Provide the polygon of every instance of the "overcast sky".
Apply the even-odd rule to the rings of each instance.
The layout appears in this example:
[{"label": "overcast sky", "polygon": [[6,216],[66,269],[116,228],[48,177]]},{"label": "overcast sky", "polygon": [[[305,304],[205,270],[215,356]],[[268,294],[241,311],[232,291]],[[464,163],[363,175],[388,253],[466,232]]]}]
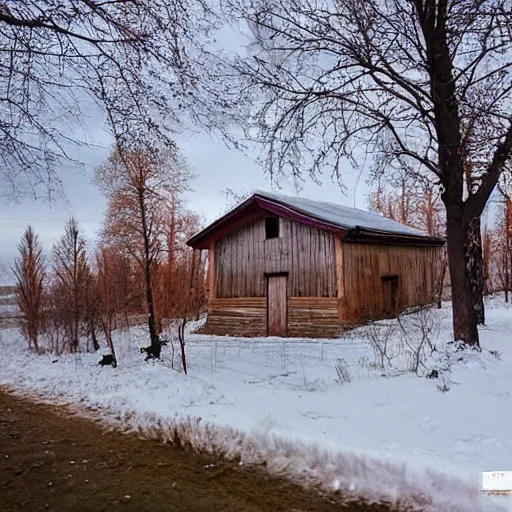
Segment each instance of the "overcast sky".
[{"label": "overcast sky", "polygon": [[[37,232],[46,251],[50,251],[53,243],[61,236],[64,224],[71,215],[75,216],[89,241],[94,243],[101,226],[105,210],[105,200],[92,181],[95,167],[108,155],[111,142],[109,135],[99,127],[89,131],[89,139],[94,141],[96,147],[82,150],[78,156],[84,164],[83,168],[71,168],[62,171],[62,178],[65,186],[66,198],[49,204],[43,200],[28,198],[19,204],[2,200],[0,207],[0,262],[10,268],[16,253],[16,246],[26,226],[30,223]],[[254,189],[272,190],[270,180],[262,168],[255,163],[254,159],[236,151],[226,148],[224,144],[205,134],[184,135],[178,139],[179,145],[197,177],[192,184],[193,191],[187,194],[190,208],[203,215],[205,223],[214,220],[226,206],[226,197],[220,193],[228,187],[236,191],[244,192]],[[343,171],[343,181],[346,187],[346,194],[342,193],[338,185],[333,183],[327,171],[321,187],[310,180],[304,183],[299,195],[320,200],[325,200],[366,209],[366,176],[361,176],[358,183],[359,174],[348,165]],[[282,193],[297,194],[292,182],[280,183]],[[9,272],[0,279],[4,284],[13,280]]]},{"label": "overcast sky", "polygon": [[[108,155],[113,141],[106,129],[104,115],[95,104],[88,105],[84,103],[81,107],[84,114],[78,121],[76,138],[88,140],[92,147],[71,150],[74,157],[83,163],[83,167],[69,166],[61,171],[66,197],[50,204],[42,199],[37,201],[30,197],[19,203],[9,202],[0,194],[0,265],[10,268],[17,253],[16,246],[26,226],[30,224],[38,234],[45,250],[49,252],[53,244],[62,234],[65,223],[73,214],[91,245],[95,244],[105,211],[105,199],[93,182],[94,170]],[[255,158],[227,148],[222,142],[212,139],[209,135],[199,132],[194,134],[185,133],[175,139],[197,177],[192,184],[193,191],[187,194],[190,208],[202,215],[205,223],[213,221],[226,207],[227,201],[222,192],[228,187],[237,192],[247,192],[253,189],[271,190],[270,180],[261,167],[255,163]],[[330,172],[327,168],[321,186],[310,180],[302,184],[301,196],[334,202],[366,209],[366,175],[360,175],[347,164],[342,173],[345,194],[330,178]],[[217,36],[217,44],[233,51],[245,51],[245,37],[230,30]],[[297,194],[292,181],[279,183],[281,193]],[[0,283],[13,282],[12,273],[0,271]]]}]

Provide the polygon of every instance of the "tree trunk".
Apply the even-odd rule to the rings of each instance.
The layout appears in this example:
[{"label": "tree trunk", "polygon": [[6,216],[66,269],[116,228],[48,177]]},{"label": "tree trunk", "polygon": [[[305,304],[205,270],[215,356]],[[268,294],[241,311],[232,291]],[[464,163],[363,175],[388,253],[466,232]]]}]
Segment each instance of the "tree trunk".
[{"label": "tree trunk", "polygon": [[512,264],[510,236],[511,226],[510,227],[511,211],[511,201],[506,197],[506,206],[505,213],[506,217],[505,222],[505,252],[504,250],[505,258],[505,302],[508,303],[509,301],[510,273],[510,267]]},{"label": "tree trunk", "polygon": [[481,224],[480,217],[475,217],[468,222],[465,231],[466,235],[465,246],[465,257],[468,276],[470,282],[474,313],[476,323],[480,325],[485,324],[485,313],[483,296],[484,292],[483,254],[482,249]]},{"label": "tree trunk", "polygon": [[178,335],[180,346],[182,366],[184,374],[188,375],[187,363],[186,356],[186,350],[185,345],[186,347],[185,336],[185,328],[187,321],[185,317],[181,323],[178,327]]},{"label": "tree trunk", "polygon": [[109,318],[101,320],[101,324],[100,324],[105,336],[107,344],[113,358],[112,366],[115,368],[117,367],[117,360],[116,356],[115,349],[112,337],[113,323],[113,317],[109,314],[108,317]]},{"label": "tree trunk", "polygon": [[490,259],[492,250],[491,246],[492,242],[491,236],[488,230],[483,231],[482,240],[483,264],[484,295],[486,296],[492,293],[493,289],[491,276],[490,269]]},{"label": "tree trunk", "polygon": [[100,348],[100,346],[97,338],[95,324],[94,326],[94,322],[91,322],[90,329],[91,338],[93,346],[93,349],[95,352],[99,350]]},{"label": "tree trunk", "polygon": [[151,273],[149,261],[145,267],[145,276],[146,298],[148,313],[148,326],[150,335],[151,351],[154,357],[160,358],[161,347],[157,330],[152,288],[151,285]]},{"label": "tree trunk", "polygon": [[152,266],[151,255],[150,241],[146,217],[146,204],[144,198],[144,191],[141,187],[138,192],[141,221],[141,226],[144,248],[144,274],[146,298],[146,302],[148,314],[148,325],[150,337],[150,350],[153,357],[160,358],[161,346],[157,330],[153,295],[151,279],[151,264]]},{"label": "tree trunk", "polygon": [[117,368],[117,360],[114,345],[113,343],[111,330],[109,328],[108,332],[105,332],[108,346],[109,346],[113,359],[112,366],[113,368]]},{"label": "tree trunk", "polygon": [[448,263],[447,259],[446,248],[445,250],[441,264],[441,268],[439,274],[437,286],[437,308],[440,309],[442,308],[442,304],[444,287],[445,280]]},{"label": "tree trunk", "polygon": [[[76,353],[78,349],[79,343],[79,339],[78,335],[79,331],[79,320],[78,313],[74,305],[72,314],[73,316],[71,328],[71,335],[70,339],[71,347],[71,352]],[[76,304],[77,298],[76,300],[76,293],[74,300]]]},{"label": "tree trunk", "polygon": [[463,221],[462,208],[462,204],[458,205],[447,204],[447,249],[452,292],[452,299],[453,321],[454,339],[465,343],[471,346],[479,347],[479,336],[475,317],[471,289],[471,284],[469,279],[465,262],[465,226]]}]

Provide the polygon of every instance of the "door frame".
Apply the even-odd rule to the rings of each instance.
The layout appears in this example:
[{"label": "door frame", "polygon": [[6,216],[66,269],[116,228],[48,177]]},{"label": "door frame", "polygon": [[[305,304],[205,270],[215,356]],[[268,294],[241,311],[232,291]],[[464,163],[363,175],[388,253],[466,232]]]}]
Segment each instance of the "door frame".
[{"label": "door frame", "polygon": [[383,313],[392,317],[396,316],[397,312],[399,311],[400,305],[399,286],[400,286],[398,273],[391,275],[385,275],[381,276],[382,297],[383,305]]},{"label": "door frame", "polygon": [[266,332],[269,337],[269,278],[274,277],[286,277],[286,292],[285,297],[286,301],[285,314],[285,336],[288,337],[288,285],[289,271],[283,272],[264,272],[265,283],[266,299]]}]

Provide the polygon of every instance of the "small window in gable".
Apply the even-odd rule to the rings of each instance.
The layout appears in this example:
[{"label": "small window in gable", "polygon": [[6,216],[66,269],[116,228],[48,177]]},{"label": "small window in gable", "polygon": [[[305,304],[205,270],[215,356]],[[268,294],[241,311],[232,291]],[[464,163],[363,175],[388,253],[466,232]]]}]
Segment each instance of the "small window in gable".
[{"label": "small window in gable", "polygon": [[274,216],[270,217],[266,217],[265,220],[265,231],[266,239],[271,239],[278,238],[279,236],[279,218]]}]

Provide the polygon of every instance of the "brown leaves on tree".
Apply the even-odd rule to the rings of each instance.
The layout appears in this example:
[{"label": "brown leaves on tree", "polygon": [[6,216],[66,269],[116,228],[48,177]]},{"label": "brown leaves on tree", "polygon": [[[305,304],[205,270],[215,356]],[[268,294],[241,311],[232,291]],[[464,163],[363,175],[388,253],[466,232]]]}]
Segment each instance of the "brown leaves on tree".
[{"label": "brown leaves on tree", "polygon": [[129,257],[137,264],[143,280],[150,341],[146,354],[151,357],[160,357],[162,342],[159,334],[162,330],[162,319],[185,314],[188,307],[188,286],[183,283],[190,268],[187,255],[182,255],[186,235],[197,228],[197,217],[181,209],[180,199],[182,194],[187,188],[191,175],[178,153],[167,148],[146,147],[142,149],[129,149],[119,146],[110,158],[97,169],[96,180],[108,199],[108,208],[102,236],[104,244]]},{"label": "brown leaves on tree", "polygon": [[43,285],[45,278],[45,263],[42,249],[37,236],[34,232],[31,226],[28,226],[24,233],[21,241],[18,246],[19,256],[15,261],[14,270],[17,281],[16,291],[17,293],[17,302],[22,316],[21,327],[23,335],[28,340],[29,348],[38,350],[38,339],[42,324],[42,307]]}]

